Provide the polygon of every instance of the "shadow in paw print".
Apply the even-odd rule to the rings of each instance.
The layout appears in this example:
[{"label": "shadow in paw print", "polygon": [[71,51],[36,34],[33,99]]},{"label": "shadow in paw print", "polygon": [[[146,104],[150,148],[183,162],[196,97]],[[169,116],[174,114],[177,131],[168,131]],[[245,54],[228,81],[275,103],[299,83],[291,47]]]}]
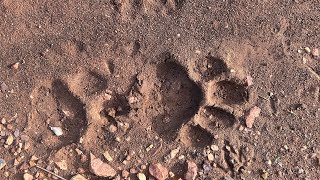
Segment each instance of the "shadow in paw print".
[{"label": "shadow in paw print", "polygon": [[207,118],[206,117],[207,123],[206,121],[207,126],[211,129],[219,128],[223,128],[223,129],[231,127],[237,122],[236,118],[230,113],[222,109],[215,107],[206,107],[205,110]]},{"label": "shadow in paw print", "polygon": [[223,103],[229,105],[237,104],[241,104],[247,101],[248,101],[248,94],[247,90],[244,85],[238,84],[235,82],[227,80],[223,80],[223,81],[211,83],[209,86],[209,88],[208,92],[210,97],[208,98],[214,103]]},{"label": "shadow in paw print", "polygon": [[64,131],[65,129],[64,134],[61,138],[63,145],[74,143],[79,141],[81,135],[81,131],[86,127],[87,123],[86,117],[86,113],[84,109],[84,104],[70,92],[66,84],[59,80],[57,80],[52,83],[53,94],[56,101],[59,114],[62,124]]},{"label": "shadow in paw print", "polygon": [[228,68],[225,62],[222,60],[218,58],[216,58],[210,55],[208,55],[205,59],[201,60],[202,61],[198,63],[198,67],[197,68],[202,76],[206,81],[210,80],[215,77],[221,74],[228,72]]},{"label": "shadow in paw print", "polygon": [[160,136],[166,140],[174,140],[176,136],[177,132],[184,123],[188,122],[191,117],[198,111],[199,105],[203,98],[203,94],[200,88],[189,78],[186,70],[180,65],[170,60],[170,61],[159,64],[157,68],[157,77],[161,84],[159,89],[161,98],[160,103],[164,110],[164,113],[159,115],[158,118],[153,121],[153,128]]},{"label": "shadow in paw print", "polygon": [[181,142],[185,144],[188,147],[195,147],[202,148],[212,144],[213,140],[213,139],[212,135],[200,126],[199,125],[195,126],[191,126],[187,125],[183,127],[180,132],[180,138]]}]

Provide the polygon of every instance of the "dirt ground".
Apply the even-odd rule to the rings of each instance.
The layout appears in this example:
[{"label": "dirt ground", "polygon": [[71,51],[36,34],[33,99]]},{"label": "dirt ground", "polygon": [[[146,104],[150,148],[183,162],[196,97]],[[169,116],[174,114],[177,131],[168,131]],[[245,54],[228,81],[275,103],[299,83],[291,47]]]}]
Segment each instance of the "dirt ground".
[{"label": "dirt ground", "polygon": [[[318,0],[126,0],[45,0],[41,1],[21,0],[0,0],[0,179],[69,179],[78,174],[84,179],[143,179],[144,174],[148,179],[225,179],[300,179],[311,180],[320,178],[320,112],[320,58],[317,50],[320,46],[320,5]],[[152,169],[158,162],[171,173],[159,170],[164,174],[162,178],[153,174]],[[197,166],[191,169],[190,162],[194,162]],[[51,175],[43,169],[60,176]]]}]

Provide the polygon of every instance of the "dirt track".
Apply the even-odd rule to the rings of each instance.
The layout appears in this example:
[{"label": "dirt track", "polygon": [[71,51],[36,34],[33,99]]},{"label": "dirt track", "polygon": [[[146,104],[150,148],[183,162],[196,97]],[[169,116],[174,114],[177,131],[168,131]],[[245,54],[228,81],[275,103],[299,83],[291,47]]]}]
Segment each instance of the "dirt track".
[{"label": "dirt track", "polygon": [[[34,166],[35,164],[68,179],[78,173],[89,179],[109,179],[98,175],[92,169],[90,152],[117,171],[116,179],[125,179],[125,175],[135,179],[140,171],[150,178],[149,164],[160,163],[175,175],[172,179],[184,178],[186,173],[186,159],[197,163],[197,179],[262,179],[318,179],[320,172],[319,112],[320,58],[316,51],[319,47],[320,7],[318,0],[258,0],[254,1],[242,0],[204,1],[178,0],[100,0],[84,1],[74,0],[40,1],[20,0],[14,1],[0,0],[0,136],[0,158],[6,162],[6,166],[0,168],[0,179],[23,179],[23,175],[27,173],[38,179],[54,177]],[[252,128],[248,127],[248,115],[254,106],[262,110],[254,120]],[[51,127],[60,127],[64,135],[58,136],[53,133]],[[109,162],[103,154],[107,151],[113,160]],[[66,162],[66,169],[59,167],[59,162]]]}]

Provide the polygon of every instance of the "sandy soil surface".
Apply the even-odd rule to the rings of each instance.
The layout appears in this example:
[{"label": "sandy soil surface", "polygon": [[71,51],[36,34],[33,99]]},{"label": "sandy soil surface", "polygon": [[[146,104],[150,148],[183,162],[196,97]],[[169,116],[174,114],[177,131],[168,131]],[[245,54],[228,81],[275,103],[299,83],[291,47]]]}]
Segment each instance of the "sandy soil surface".
[{"label": "sandy soil surface", "polygon": [[320,139],[319,119],[320,59],[318,49],[320,45],[320,5],[318,0],[126,0],[46,0],[42,1],[20,0],[0,0],[0,179],[141,179],[208,179],[307,179],[320,179]]}]

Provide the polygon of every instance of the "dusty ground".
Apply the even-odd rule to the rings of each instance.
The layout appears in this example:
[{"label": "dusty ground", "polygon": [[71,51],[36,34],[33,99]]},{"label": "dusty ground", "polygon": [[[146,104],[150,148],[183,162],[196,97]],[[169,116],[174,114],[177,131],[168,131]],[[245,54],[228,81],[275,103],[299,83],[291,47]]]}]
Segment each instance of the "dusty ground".
[{"label": "dusty ground", "polygon": [[[160,163],[175,175],[172,179],[184,178],[186,171],[186,159],[197,163],[197,179],[318,179],[320,172],[319,112],[320,60],[315,51],[320,45],[320,8],[318,0],[218,0],[93,0],[89,1],[71,0],[51,0],[41,1],[19,0],[0,0],[0,113],[1,125],[0,158],[7,163],[0,171],[0,179],[22,179],[26,172],[36,179],[55,178],[36,166],[45,168],[67,179],[77,174],[90,179],[109,179],[90,172],[90,152],[117,171],[116,179],[125,179],[125,175],[135,179],[140,171],[150,178],[148,167],[151,163]],[[252,128],[248,128],[245,122],[249,110],[255,106],[261,108],[260,116],[255,119]],[[56,136],[50,127],[61,127],[63,136]],[[108,162],[103,155],[106,150],[114,160]],[[59,162],[66,162],[67,168],[59,167]]]}]

